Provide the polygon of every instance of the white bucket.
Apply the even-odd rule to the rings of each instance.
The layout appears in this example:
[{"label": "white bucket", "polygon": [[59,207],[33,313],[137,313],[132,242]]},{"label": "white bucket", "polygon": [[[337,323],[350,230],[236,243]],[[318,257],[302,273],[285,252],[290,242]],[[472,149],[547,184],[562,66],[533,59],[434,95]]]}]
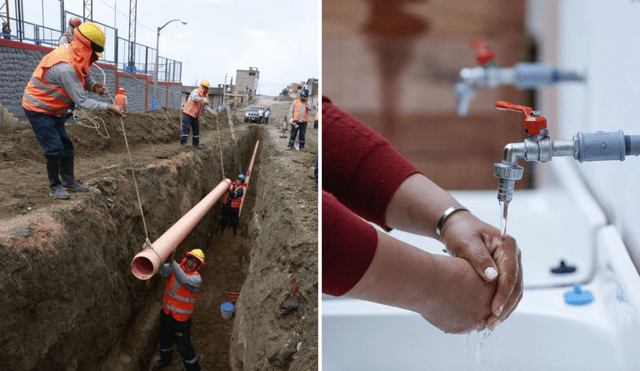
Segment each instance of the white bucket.
[{"label": "white bucket", "polygon": [[234,310],[234,306],[232,303],[224,301],[221,305],[221,312],[223,319],[230,319],[233,315]]}]

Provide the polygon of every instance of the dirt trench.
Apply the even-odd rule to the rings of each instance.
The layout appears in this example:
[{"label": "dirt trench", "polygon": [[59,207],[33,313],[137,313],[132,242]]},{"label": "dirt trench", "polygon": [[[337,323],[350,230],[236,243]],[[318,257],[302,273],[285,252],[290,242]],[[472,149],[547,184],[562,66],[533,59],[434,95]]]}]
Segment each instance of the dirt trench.
[{"label": "dirt trench", "polygon": [[[317,193],[309,189],[315,183],[307,175],[317,156],[317,130],[309,129],[306,152],[284,151],[286,140],[279,137],[279,125],[247,125],[234,118],[237,147],[232,140],[226,114],[206,117],[201,124],[202,150],[178,146],[179,111],[128,114],[125,125],[150,241],[154,241],[223,179],[236,177],[238,171],[246,172],[256,140],[261,141],[241,222],[241,240],[232,239],[230,230],[218,237],[220,205],[216,204],[178,248],[178,256],[195,247],[204,249],[207,262],[202,271],[203,281],[193,318],[192,341],[204,370],[317,370]],[[147,370],[157,355],[157,333],[161,301],[166,279],[155,277],[147,281],[137,280],[130,272],[131,259],[141,248],[146,237],[119,120],[105,112],[102,116],[111,138],[100,137],[95,128],[73,126],[67,127],[76,149],[76,178],[92,186],[88,194],[73,194],[70,200],[54,202],[48,194],[42,153],[29,127],[2,133],[0,140],[0,252],[0,319],[0,362],[5,370]],[[233,319],[223,320],[219,307],[229,292],[240,292]],[[179,353],[174,346],[174,360],[169,370],[182,370]],[[222,162],[218,143],[222,142]]]}]

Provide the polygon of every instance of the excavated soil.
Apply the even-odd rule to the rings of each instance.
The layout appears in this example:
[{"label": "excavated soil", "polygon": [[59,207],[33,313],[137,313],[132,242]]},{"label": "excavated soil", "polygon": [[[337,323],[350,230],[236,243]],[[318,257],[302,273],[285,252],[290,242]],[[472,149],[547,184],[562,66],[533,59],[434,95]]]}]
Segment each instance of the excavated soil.
[{"label": "excavated soil", "polygon": [[[284,151],[287,139],[281,137],[282,118],[291,104],[261,99],[256,104],[271,106],[273,114],[269,125],[243,124],[241,111],[233,118],[235,142],[226,113],[201,119],[201,149],[179,146],[180,111],[130,113],[123,121],[131,158],[127,149],[120,119],[108,113],[89,113],[103,119],[98,128],[74,124],[66,126],[76,151],[76,180],[91,186],[90,193],[74,193],[69,200],[54,200],[49,194],[43,154],[29,125],[0,133],[0,302],[0,363],[5,370],[146,370],[158,358],[157,339],[160,306],[166,279],[157,276],[143,282],[130,273],[131,258],[142,249],[146,230],[152,243],[226,177],[233,179],[238,172],[246,173],[256,141],[260,142],[240,222],[241,239],[233,239],[229,227],[223,236],[218,236],[220,212],[219,201],[178,247],[178,256],[195,247],[205,250],[206,264],[202,270],[203,281],[193,316],[192,339],[203,370],[316,370],[318,361],[317,264],[318,193],[310,190],[315,181],[308,174],[316,159],[318,147],[317,129],[309,126],[305,151]],[[229,293],[239,293],[233,319],[224,320],[219,309]],[[172,364],[167,370],[183,370],[176,346]],[[140,209],[131,167],[135,172],[143,213]]]}]

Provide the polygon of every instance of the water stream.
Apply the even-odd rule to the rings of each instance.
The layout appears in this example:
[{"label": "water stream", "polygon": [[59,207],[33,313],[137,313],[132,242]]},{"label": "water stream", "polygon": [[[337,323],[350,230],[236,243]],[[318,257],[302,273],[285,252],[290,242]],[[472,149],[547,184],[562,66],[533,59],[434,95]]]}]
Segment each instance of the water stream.
[{"label": "water stream", "polygon": [[510,201],[499,201],[499,203],[501,211],[500,222],[500,226],[501,236],[504,237],[506,236],[507,227],[507,223],[508,209]]},{"label": "water stream", "polygon": [[[474,370],[481,371],[494,371],[498,369],[499,364],[498,335],[498,325],[492,330],[486,328],[483,330],[467,334],[465,340],[465,367],[466,371],[470,371]],[[471,352],[472,344],[476,343],[474,355]],[[474,337],[475,341],[470,340]]]}]

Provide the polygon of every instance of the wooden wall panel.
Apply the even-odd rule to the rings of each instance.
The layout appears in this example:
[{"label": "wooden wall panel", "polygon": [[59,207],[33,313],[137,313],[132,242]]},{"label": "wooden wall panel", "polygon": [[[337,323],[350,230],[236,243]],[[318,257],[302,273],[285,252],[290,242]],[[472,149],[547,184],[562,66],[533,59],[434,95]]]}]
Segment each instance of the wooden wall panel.
[{"label": "wooden wall panel", "polygon": [[[525,54],[526,40],[524,33],[524,0],[437,1],[403,0],[323,0],[322,92],[342,109],[350,113],[383,135],[407,158],[444,189],[496,189],[497,181],[492,174],[493,163],[501,161],[502,150],[506,144],[524,139],[522,114],[495,110],[495,100],[506,100],[518,104],[525,104],[525,93],[514,88],[479,89],[466,118],[455,115],[455,100],[453,89],[462,68],[476,66],[475,51],[468,45],[471,38],[484,39],[496,53],[495,63],[503,67],[522,61]],[[516,184],[521,188],[528,182],[522,181]]]}]

